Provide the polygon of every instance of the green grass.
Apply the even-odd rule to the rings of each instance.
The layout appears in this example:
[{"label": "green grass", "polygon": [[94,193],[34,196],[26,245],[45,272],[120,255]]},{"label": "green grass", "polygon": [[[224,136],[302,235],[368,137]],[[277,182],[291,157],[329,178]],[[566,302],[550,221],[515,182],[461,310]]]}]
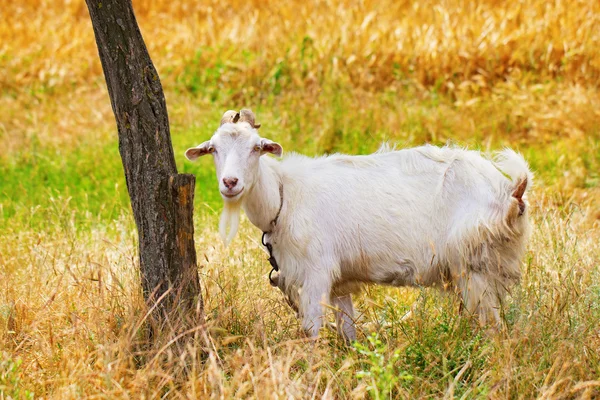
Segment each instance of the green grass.
[{"label": "green grass", "polygon": [[[0,158],[0,219],[7,223],[32,227],[47,226],[49,216],[67,205],[68,212],[72,213],[76,226],[87,229],[95,223],[112,220],[129,209],[129,202],[115,133],[95,142],[80,141],[74,149],[45,145],[41,139],[33,140],[28,147],[9,157]],[[451,107],[451,99],[443,95],[436,96],[436,100],[415,103],[386,92],[372,98],[372,102],[358,115],[354,114],[355,102],[347,93],[333,91],[321,95],[329,100],[320,116],[309,109],[296,113],[288,113],[295,99],[285,99],[258,105],[255,109],[263,126],[260,134],[282,142],[285,151],[296,151],[310,155],[340,152],[351,154],[365,154],[375,151],[384,140],[404,147],[430,143],[440,145],[450,143],[486,151],[495,150],[511,144],[497,130],[501,128],[493,125],[486,135],[467,137],[452,130],[456,127],[439,116],[437,123],[439,129],[432,135],[426,117],[440,113],[438,106]],[[577,142],[561,137],[549,143],[526,142],[515,147],[523,152],[535,173],[538,183],[550,187],[567,184],[570,191],[572,187],[591,188],[599,186],[600,148],[596,131]],[[201,119],[192,126],[177,126],[173,128],[172,139],[179,172],[196,174],[196,203],[200,213],[221,208],[213,164],[208,156],[192,164],[183,157],[185,149],[208,139],[217,127],[218,115],[227,108],[227,104],[211,103],[210,109],[200,114]],[[398,107],[408,116],[395,131],[380,124],[381,113],[395,112]],[[178,100],[198,101],[196,92],[183,85],[174,97]],[[285,130],[277,125],[282,119],[286,119]]]},{"label": "green grass", "polygon": [[[82,143],[75,149],[52,148],[36,143],[25,151],[7,158],[0,159],[0,202],[1,208],[0,221],[15,226],[50,229],[52,225],[50,218],[54,215],[67,213],[78,229],[88,229],[104,221],[112,221],[124,212],[128,212],[130,205],[115,132],[115,137],[110,138],[104,142]],[[183,158],[184,149],[192,146],[198,136],[204,136],[195,130],[172,134],[179,171],[183,173],[192,173],[197,176],[196,193],[196,204],[202,209],[202,204],[217,209],[220,199],[214,180],[214,164],[207,162],[199,163],[194,165]]]},{"label": "green grass", "polygon": [[127,204],[128,200],[122,167],[116,142],[86,144],[75,149],[48,148],[36,145],[8,160],[3,160],[0,169],[4,178],[0,183],[0,204],[2,204],[2,219],[16,225],[20,224],[32,228],[51,228],[51,215],[71,214],[78,227],[90,229],[91,223],[115,219]]}]

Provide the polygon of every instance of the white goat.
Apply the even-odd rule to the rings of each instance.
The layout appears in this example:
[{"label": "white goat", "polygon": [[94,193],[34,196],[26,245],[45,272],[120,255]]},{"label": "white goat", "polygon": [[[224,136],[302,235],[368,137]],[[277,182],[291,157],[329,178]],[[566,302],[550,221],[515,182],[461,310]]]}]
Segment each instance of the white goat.
[{"label": "white goat", "polygon": [[491,314],[495,323],[500,323],[499,306],[509,287],[520,280],[520,263],[530,228],[524,195],[532,180],[531,172],[521,156],[509,149],[500,152],[494,162],[482,157],[479,152],[450,147],[439,148],[431,145],[396,151],[384,145],[377,153],[364,156],[335,155],[313,158],[292,154],[280,162],[262,155],[270,153],[280,157],[283,153],[280,145],[258,135],[254,115],[248,110],[226,112],[217,131],[210,140],[186,151],[186,157],[191,160],[210,153],[214,158],[219,186],[225,205],[219,229],[226,243],[232,240],[238,228],[240,207],[244,209],[251,222],[262,230],[280,269],[276,283],[300,313],[303,327],[311,337],[316,337],[322,324],[323,304],[335,306],[338,332],[350,341],[356,336],[351,295],[367,282],[395,286],[424,286],[451,287],[461,295],[464,307],[486,324]]}]

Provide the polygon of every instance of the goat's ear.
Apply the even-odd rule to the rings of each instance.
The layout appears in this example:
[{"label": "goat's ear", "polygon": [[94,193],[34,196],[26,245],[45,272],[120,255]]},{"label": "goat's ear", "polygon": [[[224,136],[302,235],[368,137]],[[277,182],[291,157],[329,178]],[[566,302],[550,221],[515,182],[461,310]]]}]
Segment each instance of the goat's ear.
[{"label": "goat's ear", "polygon": [[279,144],[270,140],[262,138],[260,143],[261,143],[262,154],[269,153],[273,154],[278,157],[281,157],[283,152],[282,146]]},{"label": "goat's ear", "polygon": [[209,141],[207,141],[195,147],[187,149],[185,153],[186,158],[191,161],[195,161],[198,158],[202,156],[213,152],[213,148]]}]

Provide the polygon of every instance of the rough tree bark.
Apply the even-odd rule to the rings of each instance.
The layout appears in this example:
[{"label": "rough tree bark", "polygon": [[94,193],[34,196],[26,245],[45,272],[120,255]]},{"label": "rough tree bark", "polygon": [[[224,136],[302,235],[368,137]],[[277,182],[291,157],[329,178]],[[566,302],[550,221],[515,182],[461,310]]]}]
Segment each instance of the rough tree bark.
[{"label": "rough tree bark", "polygon": [[144,296],[149,305],[153,306],[160,299],[153,315],[162,319],[174,309],[187,312],[194,310],[201,316],[202,306],[193,236],[193,203],[195,176],[188,174],[178,174],[171,142],[166,104],[160,80],[146,48],[133,11],[131,0],[86,0],[118,130],[120,151],[133,212],[139,235],[139,249],[141,277]]}]

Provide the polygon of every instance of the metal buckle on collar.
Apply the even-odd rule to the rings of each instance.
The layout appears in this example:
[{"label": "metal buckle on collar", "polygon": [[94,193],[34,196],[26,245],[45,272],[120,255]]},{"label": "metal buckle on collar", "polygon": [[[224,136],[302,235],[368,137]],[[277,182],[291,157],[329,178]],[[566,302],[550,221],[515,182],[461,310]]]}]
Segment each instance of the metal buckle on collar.
[{"label": "metal buckle on collar", "polygon": [[269,273],[268,278],[270,282],[271,286],[277,286],[272,277],[272,273],[276,270],[275,269],[271,269],[271,271]]},{"label": "metal buckle on collar", "polygon": [[268,232],[263,232],[263,234],[261,240],[262,245],[268,248],[266,243],[265,242],[265,237]]}]

